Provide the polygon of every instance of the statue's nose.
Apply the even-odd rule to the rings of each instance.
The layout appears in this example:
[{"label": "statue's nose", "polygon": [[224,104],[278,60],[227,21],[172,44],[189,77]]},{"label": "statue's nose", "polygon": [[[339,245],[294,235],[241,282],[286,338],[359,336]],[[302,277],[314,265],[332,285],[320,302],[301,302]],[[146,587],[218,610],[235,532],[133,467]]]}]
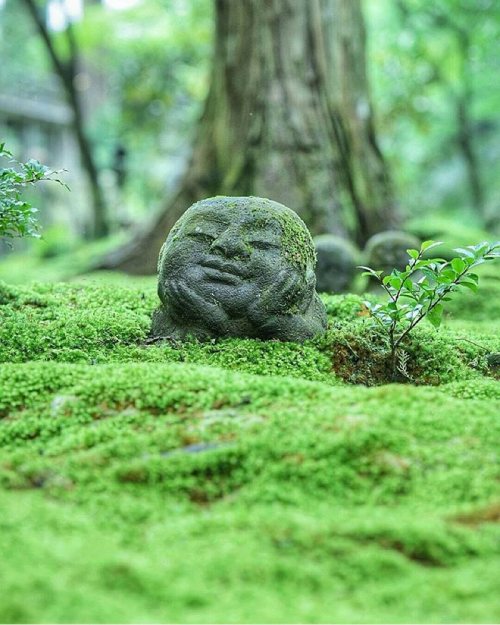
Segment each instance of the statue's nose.
[{"label": "statue's nose", "polygon": [[248,246],[244,241],[239,233],[226,231],[214,240],[211,247],[211,250],[222,254],[229,258],[234,257],[247,257],[251,254]]}]

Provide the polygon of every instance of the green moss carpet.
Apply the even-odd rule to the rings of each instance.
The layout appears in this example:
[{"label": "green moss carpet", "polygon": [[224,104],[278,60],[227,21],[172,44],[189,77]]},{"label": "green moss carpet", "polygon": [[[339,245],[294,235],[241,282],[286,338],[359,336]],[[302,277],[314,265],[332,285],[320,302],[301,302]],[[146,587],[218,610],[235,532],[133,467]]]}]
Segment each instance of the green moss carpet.
[{"label": "green moss carpet", "polygon": [[302,344],[233,339],[206,343],[148,343],[146,339],[156,299],[153,281],[82,281],[21,287],[0,284],[0,622],[434,622],[494,622],[499,620],[500,538],[500,501],[498,463],[500,388],[494,354],[500,352],[498,280],[493,273],[482,277],[481,291],[451,303],[444,328],[439,332],[424,324],[406,347],[409,357],[408,376],[388,384],[387,353],[358,296],[323,296],[331,320],[327,336]]}]

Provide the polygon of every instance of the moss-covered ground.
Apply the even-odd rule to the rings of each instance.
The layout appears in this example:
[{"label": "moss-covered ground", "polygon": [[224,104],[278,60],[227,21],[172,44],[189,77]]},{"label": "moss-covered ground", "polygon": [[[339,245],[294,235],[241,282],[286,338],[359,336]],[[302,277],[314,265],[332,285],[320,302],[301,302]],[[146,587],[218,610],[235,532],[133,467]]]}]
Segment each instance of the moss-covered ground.
[{"label": "moss-covered ground", "polygon": [[500,392],[495,354],[500,352],[498,278],[491,270],[482,276],[480,292],[449,303],[445,327],[439,332],[424,324],[407,346],[409,379],[389,384],[385,346],[367,319],[361,296],[324,296],[331,323],[327,336],[302,344],[238,340],[177,344],[147,344],[151,311],[156,305],[154,280],[90,278],[68,283],[0,286],[0,622],[492,622],[500,620],[500,501],[498,463]]}]

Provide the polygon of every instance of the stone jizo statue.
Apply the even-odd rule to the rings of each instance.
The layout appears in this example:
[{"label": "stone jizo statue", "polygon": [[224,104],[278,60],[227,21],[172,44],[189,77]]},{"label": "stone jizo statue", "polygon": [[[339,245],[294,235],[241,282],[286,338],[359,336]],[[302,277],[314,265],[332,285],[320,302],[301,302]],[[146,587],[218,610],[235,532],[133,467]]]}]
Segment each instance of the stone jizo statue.
[{"label": "stone jizo statue", "polygon": [[160,252],[158,293],[162,304],[154,314],[151,336],[183,339],[189,336],[204,339],[215,337],[242,337],[302,341],[325,332],[327,323],[325,309],[315,290],[315,252],[311,237],[304,223],[292,210],[274,201],[253,197],[214,197],[199,202],[190,207],[174,226]]},{"label": "stone jizo statue", "polygon": [[374,235],[367,241],[364,252],[365,262],[363,263],[376,270],[383,270],[385,274],[388,274],[395,268],[402,271],[408,263],[409,258],[406,250],[410,248],[415,249],[419,249],[420,245],[420,241],[414,236],[403,231],[385,231]]},{"label": "stone jizo statue", "polygon": [[361,252],[349,241],[338,236],[327,234],[316,236],[314,242],[317,256],[316,275],[317,282],[316,287],[317,291],[321,292],[336,293],[348,292],[352,287],[355,276],[359,273],[357,266],[361,264]]}]

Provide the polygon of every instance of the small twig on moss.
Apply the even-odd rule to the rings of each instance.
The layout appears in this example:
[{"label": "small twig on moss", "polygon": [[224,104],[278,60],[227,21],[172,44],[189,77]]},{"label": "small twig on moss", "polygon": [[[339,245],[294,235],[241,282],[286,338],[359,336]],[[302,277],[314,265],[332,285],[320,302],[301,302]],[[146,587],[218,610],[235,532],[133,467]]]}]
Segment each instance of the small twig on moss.
[{"label": "small twig on moss", "polygon": [[460,340],[468,342],[476,346],[485,351],[485,353],[490,353],[488,349],[481,345],[471,340],[464,337],[457,337],[457,340]]}]

